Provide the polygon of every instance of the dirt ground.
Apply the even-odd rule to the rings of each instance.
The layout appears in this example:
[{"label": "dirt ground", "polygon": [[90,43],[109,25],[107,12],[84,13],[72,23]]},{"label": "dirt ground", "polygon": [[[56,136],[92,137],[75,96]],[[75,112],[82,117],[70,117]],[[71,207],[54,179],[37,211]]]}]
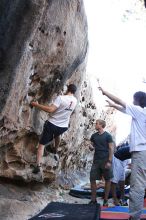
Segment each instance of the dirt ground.
[{"label": "dirt ground", "polygon": [[[9,182],[9,183],[2,181],[0,181],[0,219],[3,220],[27,220],[33,216],[37,214],[49,203],[53,201],[56,202],[56,201],[68,203],[88,204],[90,200],[88,199],[82,199],[74,197],[69,195],[69,190],[65,190],[57,188],[55,190],[54,186],[48,186],[47,184],[37,183],[31,183],[27,184],[23,183],[16,184]],[[98,202],[102,204],[102,199],[98,197]]]}]

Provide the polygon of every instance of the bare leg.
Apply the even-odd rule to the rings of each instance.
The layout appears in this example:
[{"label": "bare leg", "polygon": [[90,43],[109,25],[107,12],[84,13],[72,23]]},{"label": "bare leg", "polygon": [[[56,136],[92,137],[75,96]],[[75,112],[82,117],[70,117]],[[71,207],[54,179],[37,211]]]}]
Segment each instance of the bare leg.
[{"label": "bare leg", "polygon": [[111,181],[109,180],[107,181],[106,179],[105,184],[105,191],[104,200],[108,200],[110,189],[111,185]]},{"label": "bare leg", "polygon": [[124,199],[125,193],[124,189],[125,183],[125,181],[120,181],[119,183],[121,195],[121,199]]},{"label": "bare leg", "polygon": [[91,186],[91,199],[92,201],[96,201],[96,181],[92,181],[94,182],[90,182]]},{"label": "bare leg", "polygon": [[117,184],[112,182],[111,185],[112,196],[114,201],[114,203],[115,205],[119,205],[119,202],[117,197],[116,188]]},{"label": "bare leg", "polygon": [[40,144],[39,144],[37,152],[37,165],[40,166],[42,162],[42,159],[44,151],[44,145]]}]

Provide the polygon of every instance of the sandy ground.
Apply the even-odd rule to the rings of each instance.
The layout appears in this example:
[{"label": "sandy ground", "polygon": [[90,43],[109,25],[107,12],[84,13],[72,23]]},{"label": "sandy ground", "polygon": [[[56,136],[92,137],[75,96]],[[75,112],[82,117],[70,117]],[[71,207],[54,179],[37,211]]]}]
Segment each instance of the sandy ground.
[{"label": "sandy ground", "polygon": [[[52,185],[52,187],[45,184],[38,183],[24,184],[20,183],[16,185],[17,184],[8,183],[4,182],[0,182],[0,220],[27,220],[33,216],[37,214],[49,203],[53,201],[56,202],[74,203],[81,204],[88,204],[90,200],[88,199],[82,199],[74,197],[69,195],[69,190],[55,189]],[[103,199],[99,198],[99,202],[101,203]]]},{"label": "sandy ground", "polygon": [[[54,186],[52,186],[45,184],[39,183],[19,184],[15,184],[3,182],[0,182],[0,220],[27,220],[29,219],[40,212],[48,203],[53,202],[62,202],[69,203],[84,204],[88,204],[90,200],[91,199],[82,199],[74,197],[69,195],[69,190],[65,190],[58,188],[55,189]],[[102,198],[97,198],[98,202],[102,205],[103,201]],[[109,201],[111,205],[112,206],[113,206],[112,202],[112,198]]]}]

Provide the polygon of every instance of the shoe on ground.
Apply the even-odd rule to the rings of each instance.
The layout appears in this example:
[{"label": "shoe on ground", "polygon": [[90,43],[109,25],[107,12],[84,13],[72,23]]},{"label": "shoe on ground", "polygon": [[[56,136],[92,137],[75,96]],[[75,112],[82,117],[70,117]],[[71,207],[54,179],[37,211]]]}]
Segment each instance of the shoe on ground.
[{"label": "shoe on ground", "polygon": [[97,204],[97,201],[96,200],[94,201],[91,200],[88,204],[93,204],[91,205]]},{"label": "shoe on ground", "polygon": [[103,206],[107,206],[108,208],[108,200],[104,200],[103,202]]},{"label": "shoe on ground", "polygon": [[128,206],[127,200],[123,199],[119,199],[121,200],[119,202],[121,206]]},{"label": "shoe on ground", "polygon": [[40,168],[42,166],[38,166],[38,165],[34,167],[32,173],[36,174],[40,172],[41,171]]}]

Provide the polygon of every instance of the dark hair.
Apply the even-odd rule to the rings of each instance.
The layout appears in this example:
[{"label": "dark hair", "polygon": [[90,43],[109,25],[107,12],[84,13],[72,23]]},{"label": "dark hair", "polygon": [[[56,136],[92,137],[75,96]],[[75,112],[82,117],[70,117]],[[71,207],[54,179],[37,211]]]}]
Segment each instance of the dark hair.
[{"label": "dark hair", "polygon": [[138,102],[139,106],[143,108],[146,107],[146,93],[141,91],[139,91],[135,93],[134,96],[133,95],[135,101]]},{"label": "dark hair", "polygon": [[73,84],[69,84],[67,87],[67,92],[71,92],[72,94],[76,94],[75,93],[77,89],[77,87]]}]

